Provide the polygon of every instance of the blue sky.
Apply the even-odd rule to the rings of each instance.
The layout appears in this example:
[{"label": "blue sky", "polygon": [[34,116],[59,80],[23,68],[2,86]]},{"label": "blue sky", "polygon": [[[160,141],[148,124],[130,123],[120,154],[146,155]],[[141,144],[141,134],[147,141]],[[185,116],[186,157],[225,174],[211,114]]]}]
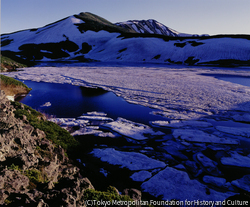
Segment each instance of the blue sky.
[{"label": "blue sky", "polygon": [[250,0],[1,0],[1,34],[8,33],[20,30],[40,27],[71,15],[83,12],[90,12],[98,15],[114,23],[122,21],[131,20],[154,19],[179,32],[194,34],[250,34]]}]

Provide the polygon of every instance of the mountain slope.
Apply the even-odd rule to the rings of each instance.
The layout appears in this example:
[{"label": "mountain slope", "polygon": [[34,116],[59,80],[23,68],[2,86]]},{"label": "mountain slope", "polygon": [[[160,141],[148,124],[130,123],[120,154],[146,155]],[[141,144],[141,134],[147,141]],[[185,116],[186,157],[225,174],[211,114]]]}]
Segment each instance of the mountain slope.
[{"label": "mountain slope", "polygon": [[[27,62],[48,61],[68,61],[77,60],[82,62],[91,61],[114,62],[122,61],[127,62],[143,63],[147,62],[154,63],[168,63],[195,65],[201,64],[224,65],[250,65],[250,35],[226,35],[194,37],[180,37],[174,30],[170,30],[169,36],[149,33],[137,33],[130,28],[126,28],[113,24],[102,18],[90,13],[81,13],[78,15],[73,15],[53,23],[40,28],[21,31],[9,34],[4,34],[1,36],[2,44],[2,54],[11,58],[22,60]],[[160,33],[160,29],[154,28],[155,31]]]},{"label": "mountain slope", "polygon": [[78,15],[73,15],[77,18],[80,19],[85,23],[75,24],[81,32],[83,32],[89,30],[91,30],[97,32],[101,30],[104,30],[110,32],[130,33],[136,33],[133,29],[127,28],[123,28],[114,24],[103,18],[91,13],[87,12],[83,12]]},{"label": "mountain slope", "polygon": [[151,19],[147,20],[140,20],[142,21],[136,20],[131,20],[124,22],[119,22],[115,24],[117,25],[127,29],[130,29],[138,33],[151,34],[158,34],[162,35],[178,37],[179,36],[192,36],[192,35],[181,33],[178,32],[168,27],[167,27],[161,23],[158,22],[158,21]]}]

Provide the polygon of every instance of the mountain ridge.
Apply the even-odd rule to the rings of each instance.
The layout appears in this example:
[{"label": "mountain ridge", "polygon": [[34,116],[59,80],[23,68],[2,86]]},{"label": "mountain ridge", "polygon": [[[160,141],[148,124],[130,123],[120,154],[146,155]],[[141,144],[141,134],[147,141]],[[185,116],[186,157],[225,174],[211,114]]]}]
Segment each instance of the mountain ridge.
[{"label": "mountain ridge", "polygon": [[137,32],[137,33],[152,34],[158,34],[162,35],[178,37],[179,36],[185,37],[190,36],[200,36],[198,35],[194,35],[182,33],[176,31],[153,19],[149,19],[147,20],[130,20],[123,22],[119,22],[115,23],[115,24],[124,28],[128,28]]},{"label": "mountain ridge", "polygon": [[[1,37],[2,54],[15,60],[32,63],[39,61],[72,61],[89,62],[93,61],[106,62],[122,62],[145,63],[181,64],[190,65],[210,65],[227,66],[250,65],[250,35],[228,35],[206,36],[184,36],[174,30],[170,29],[154,20],[150,20],[152,24],[151,26],[145,21],[145,28],[152,28],[146,33],[140,33],[130,28],[125,28],[114,24],[103,18],[93,14],[85,12],[77,15],[73,15],[39,28],[20,31],[8,34],[3,34]],[[161,30],[156,28],[157,24],[163,31],[170,32],[169,36],[161,34]],[[153,33],[154,29],[158,34]]]}]

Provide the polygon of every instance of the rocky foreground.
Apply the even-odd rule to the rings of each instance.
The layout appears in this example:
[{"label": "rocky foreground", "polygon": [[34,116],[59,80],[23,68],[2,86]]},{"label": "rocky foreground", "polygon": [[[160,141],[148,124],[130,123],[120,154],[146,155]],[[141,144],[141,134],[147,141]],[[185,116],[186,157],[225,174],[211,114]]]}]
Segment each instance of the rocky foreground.
[{"label": "rocky foreground", "polygon": [[[25,114],[21,118],[16,118],[14,113],[17,109],[24,109],[24,105],[16,105],[16,109],[6,97],[4,92],[1,90],[0,103],[0,148],[0,205],[3,206],[7,205],[12,206],[37,206],[41,207],[56,206],[85,206],[84,201],[84,192],[88,189],[95,189],[88,178],[82,176],[79,168],[75,166],[71,160],[67,157],[64,149],[60,146],[56,145],[46,138],[46,133],[30,125]],[[40,119],[46,119],[42,115]],[[33,112],[28,111],[29,115]],[[127,193],[131,191],[127,190]]]}]

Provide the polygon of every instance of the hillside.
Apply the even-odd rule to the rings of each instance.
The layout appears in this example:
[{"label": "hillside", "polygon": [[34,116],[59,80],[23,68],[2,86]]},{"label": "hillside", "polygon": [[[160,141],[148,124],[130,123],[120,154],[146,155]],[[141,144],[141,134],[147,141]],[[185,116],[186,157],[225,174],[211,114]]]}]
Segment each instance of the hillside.
[{"label": "hillside", "polygon": [[160,34],[159,29],[167,28],[166,26],[160,25],[154,20],[150,20],[156,26],[147,33],[136,33],[137,30],[132,30],[131,27],[127,28],[113,24],[106,20],[96,15],[89,13],[82,13],[68,17],[40,28],[21,31],[9,34],[4,34],[1,36],[2,46],[2,54],[13,59],[20,59],[24,62],[31,63],[36,63],[46,61],[71,61],[90,62],[94,61],[107,62],[159,63],[170,64],[199,65],[233,66],[250,65],[250,35],[224,35],[193,37],[177,34],[173,29],[168,29],[168,36]]}]

